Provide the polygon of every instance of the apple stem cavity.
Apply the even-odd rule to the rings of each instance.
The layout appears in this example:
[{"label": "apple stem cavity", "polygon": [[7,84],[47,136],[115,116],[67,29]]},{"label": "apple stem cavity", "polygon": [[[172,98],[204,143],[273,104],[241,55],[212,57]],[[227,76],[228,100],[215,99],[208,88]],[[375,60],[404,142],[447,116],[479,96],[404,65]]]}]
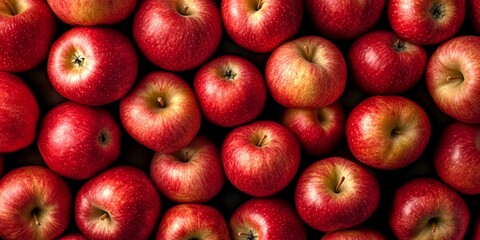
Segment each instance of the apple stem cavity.
[{"label": "apple stem cavity", "polygon": [[14,7],[9,1],[5,0],[2,1],[6,4],[10,14],[13,16],[18,14]]},{"label": "apple stem cavity", "polygon": [[184,154],[183,162],[188,162],[189,152],[187,151],[185,151],[185,156]]},{"label": "apple stem cavity", "polygon": [[305,57],[307,61],[311,62],[313,57],[311,55],[310,48],[306,45],[304,45],[305,53],[306,53],[306,57]]},{"label": "apple stem cavity", "polygon": [[394,51],[399,52],[405,51],[406,49],[406,45],[404,41],[399,39],[400,40],[395,41],[395,44],[394,42],[393,47]]},{"label": "apple stem cavity", "polygon": [[162,97],[158,97],[157,100],[159,103],[160,108],[164,108],[165,107],[165,103]]},{"label": "apple stem cavity", "polygon": [[238,236],[244,236],[248,239],[246,240],[254,240],[259,236],[255,235],[254,234],[252,230],[248,230],[250,231],[248,233],[240,232],[239,231]]},{"label": "apple stem cavity", "polygon": [[263,135],[262,137],[257,144],[258,147],[262,147],[264,144],[267,137],[267,135]]},{"label": "apple stem cavity", "polygon": [[436,21],[437,20],[441,20],[445,15],[445,6],[443,4],[437,3],[438,4],[434,4],[430,9],[430,13]]},{"label": "apple stem cavity", "polygon": [[334,192],[336,193],[340,193],[339,189],[343,182],[344,182],[345,178],[345,176],[342,176],[340,180],[336,186]]},{"label": "apple stem cavity", "polygon": [[231,69],[229,69],[224,72],[224,77],[228,80],[234,80],[234,79],[236,75]]},{"label": "apple stem cavity", "polygon": [[463,77],[461,76],[448,76],[447,79],[447,81],[456,80],[463,80]]},{"label": "apple stem cavity", "polygon": [[76,67],[83,67],[85,59],[85,57],[84,57],[79,54],[75,54],[74,59],[73,58],[72,62],[75,66]]},{"label": "apple stem cavity", "polygon": [[109,216],[107,212],[103,213],[100,217],[100,220],[104,221],[102,220],[104,220]]}]

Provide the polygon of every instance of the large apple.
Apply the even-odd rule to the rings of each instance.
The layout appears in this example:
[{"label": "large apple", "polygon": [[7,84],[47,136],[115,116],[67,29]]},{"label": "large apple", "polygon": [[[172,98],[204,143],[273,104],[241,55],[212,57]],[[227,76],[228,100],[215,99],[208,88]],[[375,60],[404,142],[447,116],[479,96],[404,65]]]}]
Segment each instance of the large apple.
[{"label": "large apple", "polygon": [[44,61],[48,54],[49,48],[54,38],[56,27],[56,22],[53,14],[45,0],[1,0],[0,5],[0,71],[17,72],[23,72],[32,69]]},{"label": "large apple", "polygon": [[360,161],[368,166],[380,169],[397,169],[402,168],[416,161],[425,149],[429,141],[430,135],[430,123],[427,115],[423,109],[415,102],[405,97],[399,96],[372,96],[359,103],[348,115],[346,125],[346,137],[348,146],[354,156]]},{"label": "large apple", "polygon": [[355,227],[336,231],[325,234],[320,240],[374,240],[386,240],[387,238],[379,231],[370,227],[364,226],[357,226]]},{"label": "large apple", "polygon": [[232,127],[249,122],[257,118],[263,110],[266,101],[267,93],[267,88],[262,73],[252,63],[245,59],[234,55],[218,57],[202,66],[197,72],[194,78],[193,87],[204,117],[214,124],[223,127]]},{"label": "large apple", "polygon": [[151,235],[155,228],[161,211],[161,201],[160,196],[154,185],[148,176],[143,172],[136,168],[128,166],[119,166],[110,168],[89,180],[81,187],[77,194],[75,202],[75,218],[76,224],[81,232],[89,239],[146,239]]},{"label": "large apple", "polygon": [[60,177],[47,168],[36,166],[27,166],[13,169],[0,179],[0,239],[54,239],[59,236],[66,230],[70,220],[71,215],[72,197],[70,189],[66,182]]},{"label": "large apple", "polygon": [[40,113],[37,101],[32,91],[26,83],[20,78],[12,73],[0,72],[0,152],[13,152],[26,147],[32,143],[36,136],[37,123],[40,117]]},{"label": "large apple", "polygon": [[426,178],[420,178],[409,181],[396,190],[393,197],[391,209],[389,216],[389,221],[391,228],[398,239],[403,240],[429,239],[448,240],[462,239],[465,234],[468,227],[470,216],[469,210],[467,205],[460,195],[436,179]]},{"label": "large apple", "polygon": [[141,79],[131,92],[120,101],[120,119],[124,128],[133,138],[147,147],[155,151],[165,153],[170,153],[179,150],[187,145],[196,135],[200,128],[201,122],[201,113],[194,94],[189,85],[180,77],[176,74],[162,71],[157,71],[148,74]]},{"label": "large apple", "polygon": [[104,105],[118,100],[126,95],[136,80],[138,67],[138,59],[135,48],[130,40],[123,34],[119,31],[112,28],[84,27],[75,27],[62,34],[52,45],[47,65],[48,75],[53,86],[60,94],[69,99],[83,104],[92,105]]},{"label": "large apple", "polygon": [[347,70],[345,60],[339,49],[331,42],[324,38],[316,36],[304,36],[283,44],[274,51],[269,58],[266,65],[265,74],[266,82],[271,95],[276,102],[286,107],[297,108],[317,108],[326,106],[336,101],[342,94],[346,84],[346,80]]}]

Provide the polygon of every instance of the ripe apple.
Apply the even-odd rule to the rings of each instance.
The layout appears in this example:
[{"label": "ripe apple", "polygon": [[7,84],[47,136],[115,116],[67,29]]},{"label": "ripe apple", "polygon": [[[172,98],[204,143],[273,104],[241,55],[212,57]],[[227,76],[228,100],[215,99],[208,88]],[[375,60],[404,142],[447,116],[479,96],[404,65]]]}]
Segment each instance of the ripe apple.
[{"label": "ripe apple", "polygon": [[230,132],[226,137],[221,148],[221,154],[222,162],[226,176],[231,183],[239,190],[252,196],[259,197],[263,197],[270,196],[278,192],[288,185],[295,175],[298,169],[300,161],[300,149],[299,144],[292,133],[286,128],[278,123],[268,120],[261,120],[237,127]]},{"label": "ripe apple", "polygon": [[184,239],[205,239],[226,240],[230,239],[227,223],[221,213],[216,209],[207,205],[197,204],[180,204],[172,207],[167,210],[161,220],[155,238],[157,240]]},{"label": "ripe apple", "polygon": [[423,75],[427,62],[427,55],[426,51],[423,47],[404,40],[398,37],[394,32],[382,30],[367,33],[354,41],[349,50],[348,55],[348,59],[352,81],[363,91],[372,95],[387,94],[400,94],[405,92],[415,85]]},{"label": "ripe apple", "polygon": [[318,108],[326,106],[336,101],[342,94],[346,84],[346,80],[347,70],[345,60],[339,49],[331,42],[324,38],[316,36],[304,36],[283,44],[274,51],[269,58],[266,65],[265,74],[266,83],[271,95],[276,102],[286,107],[295,108]]},{"label": "ripe apple", "polygon": [[309,18],[313,23],[314,27],[320,32],[320,34],[329,38],[346,40],[355,38],[371,29],[379,20],[382,14],[385,3],[385,0],[369,0],[365,1],[347,0],[343,0],[339,1],[335,0],[305,0],[305,7]]},{"label": "ripe apple", "polygon": [[448,0],[444,1],[430,0],[392,0],[387,2],[387,17],[391,27],[401,38],[419,45],[432,45],[440,43],[455,35],[460,29],[465,18],[466,6],[465,0]]},{"label": "ripe apple", "polygon": [[380,187],[374,175],[360,165],[342,157],[330,157],[318,161],[310,165],[300,176],[295,191],[295,201],[296,209],[303,221],[315,229],[324,232],[328,232],[352,227],[360,224],[369,218],[378,207],[380,199]]},{"label": "ripe apple", "polygon": [[128,166],[119,166],[110,168],[89,180],[82,186],[77,194],[75,202],[75,218],[76,224],[81,232],[89,239],[147,239],[154,230],[161,211],[161,201],[160,196],[150,178],[142,171],[136,168]]},{"label": "ripe apple", "polygon": [[23,72],[32,69],[41,63],[47,57],[50,46],[54,38],[56,27],[56,23],[54,15],[47,4],[44,0],[4,0],[0,2],[0,40],[0,71],[15,72]]},{"label": "ripe apple", "polygon": [[266,101],[267,91],[265,81],[261,72],[252,63],[245,59],[234,55],[227,55],[218,57],[203,65],[197,72],[194,78],[193,87],[204,117],[211,122],[222,127],[232,127],[249,122],[257,118],[263,110]]},{"label": "ripe apple", "polygon": [[199,66],[212,56],[220,43],[222,32],[222,22],[219,10],[214,1],[208,0],[185,1],[181,0],[162,1],[152,0],[146,0],[140,2],[138,9],[136,11],[133,22],[133,37],[139,48],[145,57],[154,64],[163,69],[173,71],[183,71],[192,69]]},{"label": "ripe apple", "polygon": [[200,128],[201,122],[201,113],[194,94],[189,85],[180,77],[176,74],[162,71],[156,71],[148,74],[141,79],[130,93],[120,101],[120,119],[124,128],[133,138],[147,147],[155,151],[165,153],[169,153],[177,151],[186,146],[196,135]]},{"label": "ripe apple", "polygon": [[476,0],[466,0],[467,8],[467,15],[469,18],[468,20],[474,31],[478,34],[480,33],[480,1]]},{"label": "ripe apple", "polygon": [[396,237],[401,240],[406,239],[412,240],[415,239],[452,239],[463,239],[469,223],[470,213],[467,205],[463,199],[456,192],[437,180],[429,178],[420,178],[409,181],[396,190],[393,197],[391,209],[389,216],[389,223]]},{"label": "ripe apple", "polygon": [[302,149],[308,154],[314,156],[319,156],[329,153],[338,146],[344,135],[345,131],[345,114],[340,103],[336,102],[324,107],[313,109],[287,108],[281,116],[281,123],[289,129],[296,137]]},{"label": "ripe apple", "polygon": [[444,43],[437,48],[430,57],[426,70],[426,81],[428,89],[433,99],[437,105],[443,112],[460,121],[470,123],[480,123],[480,84],[480,70],[477,66],[480,62],[476,49],[480,48],[480,36],[459,36]]},{"label": "ripe apple", "polygon": [[87,240],[87,238],[81,234],[79,233],[69,233],[71,234],[64,235],[61,237],[56,240]]},{"label": "ripe apple", "polygon": [[416,161],[426,148],[430,137],[430,123],[427,115],[423,109],[415,102],[405,97],[399,96],[372,96],[359,103],[350,113],[347,118],[346,127],[346,137],[348,146],[353,155],[361,162],[371,167],[379,169],[397,169],[402,168]]},{"label": "ripe apple", "polygon": [[103,0],[47,0],[48,4],[56,16],[62,21],[68,24],[73,25],[93,26],[94,25],[108,25],[118,23],[124,20],[131,15],[135,8],[138,0],[123,0],[119,1]]},{"label": "ripe apple", "polygon": [[75,27],[62,34],[52,45],[48,60],[47,71],[48,75],[53,86],[61,95],[73,101],[88,105],[104,105],[118,100],[126,95],[135,82],[138,68],[138,59],[135,48],[129,39],[119,31],[111,28],[85,27]]},{"label": "ripe apple", "polygon": [[34,141],[36,134],[37,123],[40,117],[40,113],[37,101],[33,93],[27,84],[19,77],[13,74],[5,72],[0,72],[0,153],[5,152],[13,152],[26,147]]},{"label": "ripe apple", "polygon": [[223,0],[221,3],[221,13],[225,30],[234,42],[240,46],[250,51],[262,53],[271,52],[283,43],[294,36],[298,31],[301,25],[303,14],[303,0]]},{"label": "ripe apple", "polygon": [[38,148],[45,162],[51,170],[62,176],[73,179],[87,179],[98,173],[116,160],[120,153],[121,141],[121,129],[119,125],[112,114],[105,109],[91,107],[72,102],[65,102],[51,109],[43,118],[37,140]]},{"label": "ripe apple", "polygon": [[0,179],[0,239],[53,239],[60,236],[66,229],[69,224],[71,215],[72,197],[69,187],[65,181],[60,177],[47,168],[36,166],[27,166],[13,169]]},{"label": "ripe apple", "polygon": [[364,226],[355,226],[357,227],[330,232],[324,235],[320,240],[340,240],[338,239],[345,240],[385,240],[387,239],[382,233],[377,230],[370,227]]}]

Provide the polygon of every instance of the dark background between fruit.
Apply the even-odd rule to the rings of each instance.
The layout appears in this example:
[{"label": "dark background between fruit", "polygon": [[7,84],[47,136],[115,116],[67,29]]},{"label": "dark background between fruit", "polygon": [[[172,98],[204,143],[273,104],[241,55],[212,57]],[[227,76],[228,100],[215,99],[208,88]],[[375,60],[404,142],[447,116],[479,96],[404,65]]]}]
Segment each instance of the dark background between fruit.
[{"label": "dark background between fruit", "polygon": [[[423,77],[418,84],[402,95],[413,100],[423,107],[429,116],[432,128],[429,144],[424,152],[416,162],[402,169],[396,170],[383,170],[369,169],[377,178],[381,187],[381,198],[379,206],[375,213],[364,223],[379,230],[386,235],[387,239],[395,239],[388,225],[388,212],[394,191],[405,182],[416,177],[431,177],[438,178],[433,167],[433,156],[437,142],[444,128],[453,120],[438,109],[428,93]],[[53,107],[66,100],[53,90],[48,80],[45,63],[32,70],[18,75],[28,83],[36,96],[40,107],[41,117]],[[154,152],[139,144],[123,130],[121,155],[113,165],[129,165],[137,167],[149,174],[149,168]],[[230,216],[236,208],[251,197],[237,190],[226,180],[225,184],[220,193],[206,204],[214,207],[222,212],[227,222]],[[342,156],[355,161],[348,148],[344,138],[337,148],[331,153],[325,156],[315,157],[302,153],[301,163],[296,176],[287,187],[275,196],[289,201],[293,207],[294,191],[300,173],[313,162],[329,156]],[[254,63],[262,73],[269,55],[250,52],[236,45],[229,37],[224,30],[221,43],[213,57],[228,54],[234,54],[245,58]],[[5,154],[5,172],[17,167],[28,165],[44,165],[35,142],[26,148],[13,153]],[[348,79],[347,86],[340,100],[346,115],[360,101],[369,96],[356,88]],[[234,128],[222,128],[214,125],[203,119],[199,134],[203,134],[215,141],[219,150],[225,136]],[[284,108],[268,96],[266,104],[262,113],[258,119],[278,120],[279,114]],[[480,213],[480,198],[477,194],[472,196],[461,195],[468,204],[471,214],[471,226],[474,220]],[[137,52],[140,57],[138,79],[150,72],[161,70],[146,60],[137,48]],[[311,35],[321,36],[309,22],[308,16],[304,14],[302,25],[295,38],[300,36]],[[132,29],[133,14],[124,21],[110,27],[118,29],[128,36],[133,44]],[[341,50],[346,60],[347,53],[353,40],[349,41],[338,41],[329,39]],[[381,19],[371,30],[391,30],[386,17],[385,8]],[[475,35],[467,16],[461,29],[456,35]],[[177,73],[191,85],[197,69]],[[65,179],[69,184],[74,195],[86,180],[80,181]],[[119,124],[118,101],[102,107],[112,111]],[[72,27],[57,20],[57,27],[56,38]],[[319,239],[323,234],[305,225],[308,232],[309,239]],[[162,197],[162,214],[170,207],[176,204]],[[78,232],[73,216],[72,207],[72,217],[69,227],[65,233]],[[425,46],[429,57],[438,45]],[[470,226],[465,239],[471,239],[471,230]],[[219,7],[222,0],[214,0]]]}]

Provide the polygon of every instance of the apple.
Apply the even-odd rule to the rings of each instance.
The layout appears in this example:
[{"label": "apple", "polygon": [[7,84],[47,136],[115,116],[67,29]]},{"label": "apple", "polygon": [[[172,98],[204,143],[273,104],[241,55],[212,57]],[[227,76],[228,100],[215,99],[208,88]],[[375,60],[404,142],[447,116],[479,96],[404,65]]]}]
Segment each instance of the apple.
[{"label": "apple", "polygon": [[374,95],[402,94],[414,86],[422,77],[426,67],[428,57],[426,51],[423,47],[399,38],[394,32],[382,30],[367,33],[354,41],[349,50],[348,55],[348,62],[350,67],[351,79],[362,91]]},{"label": "apple", "polygon": [[480,123],[480,98],[477,97],[480,95],[480,77],[479,79],[480,70],[477,66],[480,62],[476,49],[480,47],[480,36],[459,36],[444,43],[435,49],[429,60],[426,70],[426,81],[429,92],[438,107],[445,113],[459,121],[470,123]]},{"label": "apple", "polygon": [[387,239],[382,233],[377,230],[370,227],[364,226],[355,226],[357,227],[330,232],[324,235],[320,240],[336,240],[340,239],[345,240],[385,240]]},{"label": "apple", "polygon": [[136,80],[138,68],[138,59],[135,48],[131,41],[124,34],[117,30],[112,28],[86,27],[74,27],[61,35],[53,44],[48,58],[47,71],[50,80],[54,88],[63,96],[73,101],[88,105],[105,105],[118,100],[126,95]]},{"label": "apple", "polygon": [[466,0],[467,8],[467,14],[468,18],[469,18],[467,23],[470,23],[475,33],[479,34],[480,32],[480,1],[476,0]]},{"label": "apple", "polygon": [[396,237],[400,240],[407,239],[411,240],[416,239],[459,239],[463,239],[469,223],[470,213],[467,205],[460,195],[436,179],[430,178],[418,178],[409,181],[396,190],[393,197],[391,205],[391,209],[388,217],[390,226]]},{"label": "apple", "polygon": [[334,39],[340,39],[345,40],[354,39],[371,29],[379,20],[382,14],[385,3],[385,0],[369,0],[365,1],[347,0],[343,0],[339,1],[335,0],[305,0],[305,8],[309,18],[312,22],[315,28],[319,31],[321,35]]},{"label": "apple", "polygon": [[391,0],[387,2],[387,9],[386,14],[391,27],[401,38],[413,43],[421,45],[433,45],[438,44],[454,36],[460,29],[464,21],[466,10],[466,0],[447,0],[443,1],[431,0]]},{"label": "apple", "polygon": [[299,178],[295,189],[294,198],[297,211],[302,219],[310,226],[315,229],[324,232],[328,232],[352,227],[361,224],[371,216],[378,207],[380,200],[380,187],[375,176],[366,169],[354,162],[342,157],[329,157],[317,161],[306,168],[301,174]]},{"label": "apple", "polygon": [[205,205],[191,203],[193,204],[181,204],[173,206],[166,211],[161,220],[155,238],[157,240],[184,239],[205,239],[226,240],[230,239],[227,224],[221,213],[215,208]]},{"label": "apple", "polygon": [[346,137],[348,146],[353,155],[361,162],[371,167],[379,169],[400,169],[416,161],[425,149],[429,141],[430,135],[430,123],[427,115],[423,109],[415,102],[405,97],[399,96],[377,96],[369,97],[361,102],[351,111],[347,117],[346,126]]},{"label": "apple", "polygon": [[77,180],[90,178],[114,162],[120,154],[121,142],[121,129],[119,125],[112,114],[105,109],[91,107],[72,102],[65,102],[55,107],[44,115],[37,139],[38,148],[45,162],[49,168],[58,174],[68,178]]},{"label": "apple", "polygon": [[224,184],[225,178],[220,158],[220,151],[212,140],[201,135],[198,135],[185,147],[174,153],[168,154],[157,152],[152,159],[150,170],[150,176],[157,187],[164,196],[173,201],[187,203],[199,203],[208,201],[214,197],[220,191]]},{"label": "apple", "polygon": [[161,208],[161,201],[160,196],[154,185],[148,176],[142,171],[136,168],[128,166],[117,166],[108,169],[92,178],[82,185],[76,196],[74,209],[76,225],[82,233],[89,239],[147,239],[153,232],[160,214]]},{"label": "apple", "polygon": [[36,166],[27,166],[13,169],[5,174],[0,180],[0,227],[0,239],[53,239],[60,236],[67,228],[71,217],[72,195],[69,187],[65,181],[60,177],[47,168]]},{"label": "apple", "polygon": [[278,198],[254,198],[245,202],[236,209],[231,215],[229,223],[231,234],[234,240],[267,239],[298,240],[307,239],[307,233],[302,221],[299,217],[294,208],[290,203],[285,200]]},{"label": "apple", "polygon": [[47,0],[48,4],[56,16],[62,21],[68,24],[73,25],[93,26],[94,25],[107,25],[119,23],[124,20],[132,14],[137,4],[138,0],[123,0],[119,1],[101,0]]},{"label": "apple", "polygon": [[19,77],[11,73],[4,72],[0,72],[0,117],[0,144],[0,153],[13,152],[26,147],[32,143],[36,136],[37,123],[40,116],[40,112],[37,101],[30,87]]},{"label": "apple", "polygon": [[136,11],[133,22],[133,37],[139,48],[145,57],[154,64],[163,69],[171,71],[186,71],[197,67],[206,61],[213,55],[220,43],[222,34],[222,22],[219,10],[214,1],[208,0],[185,1],[181,0],[163,1],[149,0],[145,0],[140,2],[138,9]]},{"label": "apple", "polygon": [[303,0],[223,0],[221,3],[221,14],[225,30],[234,42],[243,48],[249,51],[261,53],[271,52],[283,43],[291,38],[297,33],[300,28],[303,16]]},{"label": "apple", "polygon": [[313,156],[318,156],[327,154],[334,150],[343,138],[345,131],[345,114],[340,103],[338,101],[327,106],[314,109],[288,108],[282,113],[280,122],[292,132],[296,137],[302,149],[307,154]]},{"label": "apple", "polygon": [[222,127],[231,127],[240,125],[251,121],[257,118],[261,113],[266,102],[267,92],[265,81],[261,72],[249,61],[241,57],[230,55],[218,57],[203,65],[197,72],[194,78],[193,87],[204,117],[211,122]]},{"label": "apple", "polygon": [[53,41],[56,30],[56,23],[54,15],[47,4],[44,0],[4,0],[0,2],[0,40],[0,67],[0,71],[15,72],[23,72],[34,68],[44,61],[47,56],[52,41]]},{"label": "apple", "polygon": [[87,238],[81,234],[79,233],[71,233],[69,234],[63,235],[63,236],[57,239],[58,240],[87,240]]},{"label": "apple", "polygon": [[237,127],[230,132],[224,140],[221,149],[221,157],[224,171],[228,180],[239,190],[249,195],[256,197],[263,197],[270,196],[278,192],[287,186],[292,180],[298,169],[300,161],[300,147],[294,135],[285,127],[276,122],[269,120],[260,120],[248,124]]},{"label": "apple", "polygon": [[283,44],[274,51],[270,56],[267,62],[265,70],[265,77],[268,88],[273,99],[280,104],[286,107],[293,108],[320,108],[331,104],[341,97],[345,87],[347,71],[345,60],[339,49],[331,42],[324,38],[316,36],[304,36]]},{"label": "apple", "polygon": [[161,71],[156,71],[148,74],[141,79],[130,93],[120,101],[120,119],[125,130],[136,140],[145,146],[155,151],[165,153],[169,153],[177,151],[186,146],[196,136],[201,124],[201,113],[195,96],[189,85],[179,76],[173,73]]}]

